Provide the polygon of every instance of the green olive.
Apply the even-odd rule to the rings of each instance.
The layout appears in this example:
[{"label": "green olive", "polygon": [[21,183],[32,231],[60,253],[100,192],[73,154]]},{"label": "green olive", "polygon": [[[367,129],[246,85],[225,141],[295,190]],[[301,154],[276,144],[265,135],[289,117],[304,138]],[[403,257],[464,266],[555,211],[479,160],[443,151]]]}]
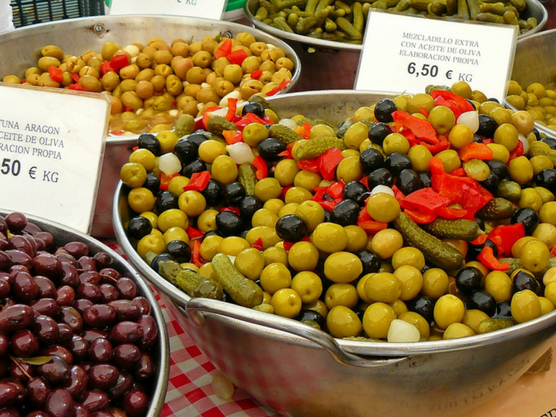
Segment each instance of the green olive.
[{"label": "green olive", "polygon": [[281,263],[272,263],[264,267],[264,268],[260,274],[260,284],[264,291],[268,292],[271,295],[283,288],[288,288],[291,286],[292,278],[291,273],[287,266]]},{"label": "green olive", "polygon": [[508,165],[509,169],[510,177],[519,184],[523,185],[527,183],[532,180],[534,175],[533,168],[529,160],[526,156],[521,156],[511,159]]},{"label": "green olive", "polygon": [[323,177],[318,173],[307,170],[299,170],[295,176],[293,183],[295,186],[304,188],[308,190],[312,190],[319,185]]},{"label": "green olive", "polygon": [[[319,224],[323,223],[325,216],[324,209],[319,203],[315,201],[310,200],[300,203],[295,212],[296,215],[302,218],[306,225],[309,233],[313,232]],[[339,250],[343,250],[344,248]],[[347,235],[346,238],[347,241]]]},{"label": "green olive", "polygon": [[394,274],[386,272],[380,272],[371,275],[365,282],[364,291],[367,298],[372,302],[378,302],[390,303],[401,297],[400,296],[402,291],[400,280]]},{"label": "green olive", "polygon": [[392,221],[397,218],[400,212],[400,206],[398,200],[393,195],[386,193],[377,193],[370,196],[367,201],[366,206],[367,212],[374,220],[387,223]]},{"label": "green olive", "polygon": [[493,142],[497,144],[501,144],[507,148],[510,153],[517,147],[519,139],[518,136],[519,134],[515,126],[510,123],[502,123],[495,131],[493,137]]},{"label": "green olive", "polygon": [[396,318],[394,310],[390,305],[382,302],[375,302],[366,308],[363,318],[363,328],[368,337],[379,339],[386,339],[391,322]]},{"label": "green olive", "polygon": [[341,160],[336,169],[336,177],[345,183],[348,183],[352,181],[356,181],[360,180],[364,176],[363,171],[360,162],[359,156],[351,156]]},{"label": "green olive", "polygon": [[423,145],[418,144],[411,147],[408,152],[407,155],[411,162],[412,168],[416,171],[429,171],[429,163],[433,156],[429,149]]},{"label": "green olive", "polygon": [[446,329],[450,324],[462,322],[465,310],[464,304],[462,300],[454,295],[450,294],[445,294],[439,298],[435,304],[433,312],[435,323],[442,329]]},{"label": "green olive", "polygon": [[532,291],[527,289],[525,290],[519,291],[514,294],[511,300],[511,312],[512,316],[517,323],[521,323],[535,319],[541,315],[541,305],[538,296]]},{"label": "green olive", "polygon": [[311,236],[312,243],[320,250],[327,253],[331,253],[343,251],[347,246],[347,234],[344,228],[339,224],[327,222],[317,224]]},{"label": "green olive", "polygon": [[344,306],[348,308],[352,308],[356,306],[359,300],[356,288],[354,285],[347,283],[335,283],[328,287],[325,293],[324,300],[328,308],[332,309],[336,306]]},{"label": "green olive", "polygon": [[428,120],[432,125],[438,134],[442,134],[447,133],[454,127],[456,121],[454,114],[450,108],[443,106],[434,106],[429,113]]},{"label": "green olive", "polygon": [[422,93],[417,93],[412,95],[411,95],[407,101],[407,112],[411,114],[416,113],[420,113],[422,109],[429,113],[435,106],[433,97],[428,94]]},{"label": "green olive", "polygon": [[287,253],[288,265],[294,270],[298,272],[303,271],[313,271],[317,266],[319,259],[318,249],[311,242],[301,241],[293,244]]},{"label": "green olive", "polygon": [[358,278],[363,271],[363,268],[361,260],[358,256],[352,253],[343,251],[339,251],[330,254],[326,259],[324,263],[324,273],[327,278],[336,283],[348,283],[353,281]]}]

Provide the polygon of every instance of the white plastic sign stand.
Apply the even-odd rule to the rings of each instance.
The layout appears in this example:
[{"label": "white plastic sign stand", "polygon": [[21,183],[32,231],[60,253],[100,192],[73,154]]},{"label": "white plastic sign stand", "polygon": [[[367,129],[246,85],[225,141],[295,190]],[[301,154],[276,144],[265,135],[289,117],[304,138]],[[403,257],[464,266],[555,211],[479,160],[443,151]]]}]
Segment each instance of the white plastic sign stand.
[{"label": "white plastic sign stand", "polygon": [[458,81],[467,81],[473,89],[481,91],[488,97],[504,100],[507,87],[507,82],[511,74],[517,37],[517,28],[513,25],[487,24],[476,22],[450,21],[446,20],[373,11],[369,12],[355,85],[355,90],[364,90],[394,93],[422,93],[428,85],[444,85],[449,86]]},{"label": "white plastic sign stand", "polygon": [[110,105],[109,99],[103,95],[87,93],[70,93],[66,90],[23,86],[0,83],[0,142],[0,208],[10,211],[17,211],[37,216],[72,227],[87,234],[91,228],[103,157]]},{"label": "white plastic sign stand", "polygon": [[190,17],[204,18],[216,20],[220,20],[223,14],[225,5],[227,0],[113,0],[109,10],[109,15],[128,15],[132,14],[163,15],[174,15]]}]

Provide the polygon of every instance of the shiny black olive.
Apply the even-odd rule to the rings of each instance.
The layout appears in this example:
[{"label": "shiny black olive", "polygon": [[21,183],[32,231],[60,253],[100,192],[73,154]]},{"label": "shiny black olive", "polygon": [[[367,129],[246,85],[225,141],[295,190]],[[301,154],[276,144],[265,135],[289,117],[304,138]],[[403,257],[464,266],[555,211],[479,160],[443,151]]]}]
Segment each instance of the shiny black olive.
[{"label": "shiny black olive", "polygon": [[430,172],[419,172],[419,176],[422,188],[432,187],[432,180]]},{"label": "shiny black olive", "polygon": [[147,177],[145,182],[143,185],[143,187],[148,189],[155,194],[160,190],[160,179],[157,175],[152,172],[148,172],[150,173],[147,173]]},{"label": "shiny black olive", "polygon": [[216,225],[218,229],[226,236],[236,236],[240,234],[245,230],[245,224],[242,219],[241,216],[231,211],[222,211],[216,215]]},{"label": "shiny black olive", "polygon": [[191,261],[191,252],[189,244],[181,240],[174,240],[169,242],[168,241],[166,252],[173,256],[176,262],[181,263],[186,263]]},{"label": "shiny black olive", "polygon": [[145,217],[141,216],[137,216],[132,218],[129,222],[127,229],[127,233],[129,237],[138,240],[147,235],[151,233],[152,229],[152,225],[149,219]]},{"label": "shiny black olive", "polygon": [[548,144],[551,149],[556,149],[556,138],[555,138],[547,136],[545,137],[540,139],[540,141]]},{"label": "shiny black olive", "polygon": [[500,179],[497,174],[492,171],[490,171],[488,176],[486,180],[482,181],[480,181],[480,184],[489,191],[494,193],[498,188],[500,184]]},{"label": "shiny black olive", "polygon": [[488,246],[492,248],[494,256],[498,257],[498,248],[494,242],[490,239],[486,239],[484,243],[479,245],[475,245],[470,243],[468,244],[467,257],[468,259],[475,260],[485,246]]},{"label": "shiny black olive", "polygon": [[203,132],[205,131],[198,131],[188,136],[187,139],[188,140],[194,143],[199,147],[202,143],[209,139],[208,138]]},{"label": "shiny black olive", "polygon": [[470,266],[462,268],[456,273],[455,280],[456,286],[461,293],[465,294],[469,294],[480,289],[482,280],[482,273],[478,268]]},{"label": "shiny black olive", "polygon": [[493,318],[500,319],[509,319],[513,318],[511,311],[511,305],[509,301],[505,301],[497,303],[496,307],[496,311],[493,317]]},{"label": "shiny black olive", "polygon": [[222,184],[216,180],[211,178],[208,183],[206,188],[201,192],[205,198],[207,206],[215,206],[220,205],[222,201],[222,197],[223,189]]},{"label": "shiny black olive", "polygon": [[374,111],[374,115],[376,119],[380,122],[388,123],[393,121],[392,113],[397,110],[397,106],[393,100],[388,98],[380,100],[375,106]]},{"label": "shiny black olive", "polygon": [[515,293],[524,290],[530,290],[538,296],[542,296],[543,291],[541,286],[535,277],[528,273],[520,269],[514,276],[512,282],[512,289],[513,293]]},{"label": "shiny black olive", "polygon": [[275,225],[275,229],[278,236],[285,241],[290,242],[297,242],[301,240],[306,236],[308,231],[306,224],[302,218],[294,214],[289,214],[279,218]]},{"label": "shiny black olive", "polygon": [[321,314],[314,310],[304,309],[303,308],[295,319],[302,322],[309,321],[311,321],[316,323],[321,327],[319,328],[324,328],[325,323],[325,319]]},{"label": "shiny black olive", "polygon": [[489,167],[490,171],[495,173],[498,177],[501,180],[508,179],[509,177],[509,171],[508,167],[505,163],[500,160],[497,159],[493,159],[486,162]]},{"label": "shiny black olive", "polygon": [[485,313],[490,317],[494,316],[496,312],[496,301],[492,295],[486,291],[482,290],[478,290],[471,293],[469,297],[466,300],[465,305],[468,310],[472,309],[476,309],[481,311]]},{"label": "shiny black olive", "polygon": [[378,185],[385,185],[391,187],[394,183],[394,178],[392,174],[388,169],[384,168],[379,168],[370,173],[368,177],[368,185],[370,190],[371,190]]},{"label": "shiny black olive", "polygon": [[217,229],[216,229],[208,231],[204,234],[204,238],[205,238],[211,235],[216,235],[221,237],[225,237],[223,233]]},{"label": "shiny black olive", "polygon": [[415,191],[416,191],[422,187],[420,178],[416,171],[412,169],[403,169],[399,174],[396,181],[396,185],[400,190],[403,194],[407,195]]},{"label": "shiny black olive", "polygon": [[226,185],[223,190],[223,206],[238,206],[244,198],[246,196],[246,192],[244,187],[241,183],[237,182],[233,182],[233,183]]},{"label": "shiny black olive", "polygon": [[331,216],[331,212],[329,210],[325,209],[324,212],[324,218],[323,222],[330,222]]},{"label": "shiny black olive", "polygon": [[360,163],[363,173],[368,174],[379,168],[384,167],[385,163],[383,155],[376,149],[369,147],[361,152],[360,159]]},{"label": "shiny black olive", "polygon": [[358,181],[350,181],[344,187],[342,196],[344,200],[349,199],[354,201],[360,206],[364,205],[366,200],[370,194],[369,191],[365,185]]},{"label": "shiny black olive", "polygon": [[142,149],[147,149],[152,152],[156,156],[160,156],[161,150],[160,143],[155,135],[151,133],[143,133],[138,136],[137,146]]},{"label": "shiny black olive", "polygon": [[529,207],[524,207],[519,209],[512,215],[511,219],[511,223],[514,224],[519,223],[523,223],[524,229],[525,227],[526,234],[530,235],[539,223],[539,218],[537,212],[533,209]]},{"label": "shiny black olive", "polygon": [[196,159],[191,162],[183,166],[181,171],[181,175],[186,176],[184,177],[191,178],[192,173],[197,173],[201,172],[206,171],[208,170],[207,166],[205,162],[199,159]]},{"label": "shiny black olive", "polygon": [[483,139],[479,134],[475,133],[474,132],[473,138],[473,142],[479,143],[483,143]]},{"label": "shiny black olive", "polygon": [[433,322],[434,318],[433,314],[434,310],[434,304],[433,300],[428,297],[424,295],[418,295],[417,297],[407,302],[407,307],[409,311],[412,311],[417,313],[424,317],[427,321],[429,323]]},{"label": "shiny black olive", "polygon": [[468,103],[472,106],[474,110],[477,110],[476,104],[471,100],[470,99],[466,99],[467,103]]},{"label": "shiny black olive", "polygon": [[186,164],[193,161],[193,160],[197,159],[198,155],[198,145],[194,142],[186,138],[182,138],[175,144],[174,152],[183,164]]},{"label": "shiny black olive", "polygon": [[411,168],[411,160],[406,155],[396,152],[394,152],[387,156],[385,162],[385,166],[394,176],[398,176],[402,170]]},{"label": "shiny black olive", "polygon": [[265,110],[261,103],[255,102],[247,102],[242,108],[242,116],[244,116],[249,113],[250,113],[254,114],[262,119],[265,115]]},{"label": "shiny black olive", "polygon": [[260,142],[257,148],[259,154],[264,160],[270,162],[279,160],[283,158],[279,154],[286,150],[286,144],[279,140],[274,138],[267,138]]},{"label": "shiny black olive", "polygon": [[381,267],[381,261],[380,257],[373,252],[364,250],[356,253],[356,254],[362,263],[363,269],[362,275],[370,273],[378,272]]},{"label": "shiny black olive", "polygon": [[174,257],[170,254],[165,252],[157,255],[151,260],[151,264],[150,265],[153,270],[158,273],[159,267],[159,263],[162,261],[175,261]]},{"label": "shiny black olive", "polygon": [[486,226],[484,220],[480,218],[475,218],[475,222],[479,225],[479,228],[483,231],[485,231],[486,230]]},{"label": "shiny black olive", "polygon": [[530,132],[534,134],[537,140],[540,140],[540,131],[536,128],[538,127],[533,127],[532,131]]},{"label": "shiny black olive", "polygon": [[479,117],[479,127],[476,133],[483,137],[488,138],[493,138],[494,132],[498,128],[498,124],[495,119],[488,115],[480,114]]},{"label": "shiny black olive", "polygon": [[177,196],[173,195],[170,191],[161,191],[158,195],[155,202],[155,208],[157,213],[161,213],[167,210],[179,208],[178,200],[179,200]]},{"label": "shiny black olive", "polygon": [[535,184],[537,186],[543,187],[556,194],[556,169],[550,168],[546,168],[542,170],[537,174],[536,174],[534,178]]},{"label": "shiny black olive", "polygon": [[251,220],[254,213],[258,210],[263,207],[262,202],[253,196],[246,196],[239,204],[241,218],[242,217],[246,223],[246,224],[251,225]]},{"label": "shiny black olive", "polygon": [[335,205],[331,213],[331,222],[344,226],[353,225],[357,224],[357,221],[360,210],[360,206],[354,201],[350,199],[346,199]]},{"label": "shiny black olive", "polygon": [[382,146],[385,137],[392,133],[392,129],[388,124],[379,122],[374,124],[369,130],[368,137],[371,141],[371,142]]}]

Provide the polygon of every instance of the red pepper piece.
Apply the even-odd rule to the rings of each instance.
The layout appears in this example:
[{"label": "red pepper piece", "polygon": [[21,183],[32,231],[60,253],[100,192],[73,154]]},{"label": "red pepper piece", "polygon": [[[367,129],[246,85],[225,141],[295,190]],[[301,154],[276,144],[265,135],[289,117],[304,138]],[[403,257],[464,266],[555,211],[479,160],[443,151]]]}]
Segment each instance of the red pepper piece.
[{"label": "red pepper piece", "polygon": [[410,217],[417,223],[421,224],[425,223],[429,223],[436,219],[437,215],[434,212],[426,213],[416,210],[404,209],[404,213],[408,215]]},{"label": "red pepper piece", "polygon": [[516,147],[510,154],[509,160],[511,160],[515,158],[523,155],[524,151],[523,143],[519,139]]},{"label": "red pepper piece", "polygon": [[261,70],[254,70],[250,75],[251,78],[257,80],[259,79],[262,74],[263,71]]},{"label": "red pepper piece", "polygon": [[286,194],[289,189],[293,187],[293,186],[289,185],[291,186],[286,186],[282,187],[280,199],[284,201],[285,199]]},{"label": "red pepper piece", "polygon": [[491,236],[493,237],[489,237],[489,240],[494,243],[497,248],[497,251],[499,256],[503,256],[504,254],[504,245],[500,236]]},{"label": "red pepper piece", "polygon": [[273,89],[271,90],[267,93],[266,94],[267,97],[275,95],[286,88],[291,82],[291,80],[284,79],[280,84]]},{"label": "red pepper piece", "polygon": [[200,252],[201,245],[201,241],[199,240],[194,240],[193,243],[191,250],[191,259],[192,263],[198,267],[200,267],[204,264],[207,263],[202,260]]},{"label": "red pepper piece", "polygon": [[470,243],[477,246],[482,245],[483,245],[488,238],[488,236],[486,233],[480,235],[475,239],[474,240],[469,242]]},{"label": "red pepper piece", "polygon": [[428,143],[435,144],[439,142],[436,132],[431,123],[426,120],[421,119],[401,110],[397,110],[392,113],[392,116],[397,130],[408,129],[419,139]]},{"label": "red pepper piece", "polygon": [[188,184],[183,187],[184,191],[192,190],[197,191],[203,191],[207,186],[211,178],[210,171],[201,171],[203,172],[193,173]]},{"label": "red pepper piece", "polygon": [[114,70],[111,66],[111,65],[110,61],[106,60],[104,60],[101,65],[100,70],[101,68],[101,74],[103,75],[109,72],[114,72]]},{"label": "red pepper piece", "polygon": [[318,160],[319,170],[324,180],[329,181],[334,180],[335,176],[336,169],[339,164],[343,159],[342,153],[341,149],[337,148],[330,148],[323,154],[317,158]]},{"label": "red pepper piece", "polygon": [[263,242],[261,237],[260,237],[254,241],[251,245],[251,247],[260,251],[264,250],[263,249]]},{"label": "red pepper piece", "polygon": [[442,207],[437,211],[437,215],[440,217],[447,219],[455,219],[468,218],[469,214],[468,210],[462,208],[446,207]]},{"label": "red pepper piece", "polygon": [[313,201],[317,201],[318,202],[323,201],[323,199],[327,191],[328,187],[315,187],[314,189],[315,193],[312,198]]},{"label": "red pepper piece", "polygon": [[63,72],[59,67],[51,66],[48,67],[48,72],[50,76],[51,79],[59,83],[63,82],[62,81],[62,78]]},{"label": "red pepper piece", "polygon": [[376,220],[365,220],[367,221],[358,222],[357,225],[363,229],[367,234],[374,234],[378,232],[387,228],[388,227],[388,223],[375,221]]},{"label": "red pepper piece", "polygon": [[394,193],[394,196],[398,201],[401,205],[401,201],[406,197],[402,191],[394,184],[391,188]]},{"label": "red pepper piece", "polygon": [[171,175],[167,175],[162,172],[159,174],[160,184],[159,188],[162,190],[167,191],[168,189],[169,184],[172,178],[173,178],[180,175],[181,174],[177,173]]},{"label": "red pepper piece", "polygon": [[71,73],[70,75],[73,80],[77,83],[79,82],[80,76],[78,73]]},{"label": "red pepper piece", "polygon": [[241,131],[227,130],[222,131],[222,133],[227,144],[230,145],[241,142],[244,142],[243,136]]},{"label": "red pepper piece", "polygon": [[238,99],[236,98],[229,98],[228,101],[228,111],[225,117],[227,120],[232,121],[236,113]]},{"label": "red pepper piece", "polygon": [[131,64],[128,57],[127,54],[121,53],[119,54],[114,55],[110,61],[110,65],[115,72],[117,72],[121,69]]},{"label": "red pepper piece", "polygon": [[218,59],[223,57],[227,57],[231,52],[233,43],[231,39],[230,38],[226,38],[222,43],[214,52],[215,59]]},{"label": "red pepper piece", "polygon": [[556,244],[554,244],[550,249],[550,256],[552,257],[556,257]]},{"label": "red pepper piece", "polygon": [[247,113],[246,115],[242,117],[237,121],[235,123],[237,127],[241,130],[242,130],[248,125],[252,123],[259,123],[264,125],[267,124],[272,124],[272,122],[269,123],[268,121],[264,119],[259,117],[253,113]]},{"label": "red pepper piece", "polygon": [[332,211],[339,201],[321,200],[322,201],[318,201],[318,202],[324,209],[328,211]]},{"label": "red pepper piece", "polygon": [[464,177],[467,176],[467,175],[463,167],[461,167],[454,170],[449,174],[451,175],[460,177]]},{"label": "red pepper piece", "polygon": [[472,104],[470,103],[464,98],[450,91],[444,90],[433,90],[430,94],[433,99],[440,97],[446,100],[450,100],[456,103],[458,109],[460,114],[469,111],[475,110]]},{"label": "red pepper piece", "polygon": [[526,235],[525,230],[523,223],[516,223],[509,225],[499,225],[493,229],[488,233],[488,238],[494,241],[499,238],[502,245],[503,251],[500,255],[508,256],[511,254],[511,250],[515,242]]},{"label": "red pepper piece", "polygon": [[226,57],[231,64],[234,64],[241,65],[246,58],[248,57],[247,52],[243,49],[232,50]]},{"label": "red pepper piece", "polygon": [[206,129],[208,121],[210,117],[214,111],[222,109],[222,107],[218,106],[212,106],[204,110],[202,118],[203,123],[203,127]]},{"label": "red pepper piece", "polygon": [[220,211],[223,212],[232,212],[238,215],[240,215],[240,211],[239,207],[236,207],[231,206],[227,207],[222,207]]},{"label": "red pepper piece", "polygon": [[257,155],[254,159],[252,163],[253,166],[256,170],[255,175],[258,180],[261,180],[267,177],[268,173],[268,167],[266,161],[259,155]]},{"label": "red pepper piece", "polygon": [[68,88],[72,90],[82,91],[86,91],[87,90],[78,83],[73,83],[69,85]]},{"label": "red pepper piece", "polygon": [[200,238],[204,236],[204,233],[197,229],[190,226],[187,227],[186,232],[187,234],[191,240]]},{"label": "red pepper piece", "polygon": [[450,142],[447,140],[440,140],[439,142],[435,144],[431,144],[424,142],[420,143],[424,146],[434,155],[435,155],[440,152],[447,149],[451,146]]},{"label": "red pepper piece", "polygon": [[493,153],[492,149],[485,144],[476,142],[473,142],[459,149],[458,154],[462,161],[467,161],[471,159],[490,160],[492,159]]},{"label": "red pepper piece", "polygon": [[342,196],[345,184],[341,181],[337,181],[328,186],[327,193],[331,198],[335,200],[338,199],[342,199]]},{"label": "red pepper piece", "polygon": [[450,199],[444,197],[431,187],[427,187],[415,191],[409,194],[402,200],[400,204],[403,209],[418,210],[425,214],[432,213],[437,213],[440,208],[445,207],[450,204]]},{"label": "red pepper piece", "polygon": [[293,143],[291,143],[287,145],[287,149],[284,151],[278,154],[278,156],[280,156],[286,159],[293,159],[293,157],[291,151]]},{"label": "red pepper piece", "polygon": [[509,269],[510,267],[509,263],[500,262],[494,255],[492,247],[488,246],[484,246],[482,250],[476,258],[486,267],[491,270],[505,271]]},{"label": "red pepper piece", "polygon": [[301,169],[303,170],[307,170],[312,172],[319,173],[318,158],[313,158],[315,159],[309,159],[305,160],[297,161],[297,166]]}]

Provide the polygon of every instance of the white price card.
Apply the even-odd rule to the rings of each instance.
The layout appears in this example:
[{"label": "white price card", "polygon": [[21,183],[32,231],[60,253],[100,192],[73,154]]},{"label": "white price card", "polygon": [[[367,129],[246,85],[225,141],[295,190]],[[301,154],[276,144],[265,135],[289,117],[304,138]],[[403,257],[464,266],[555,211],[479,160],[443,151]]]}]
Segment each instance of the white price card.
[{"label": "white price card", "polygon": [[0,208],[10,211],[18,211],[34,215],[72,227],[86,234],[91,228],[103,158],[110,106],[110,100],[104,95],[88,93],[68,93],[68,91],[6,84],[0,83],[0,193]]},{"label": "white price card", "polygon": [[513,25],[487,24],[476,22],[450,21],[446,20],[373,11],[369,12],[355,85],[355,90],[364,90],[394,93],[423,93],[428,85],[444,85],[449,86],[458,81],[467,81],[473,89],[481,91],[487,96],[503,100],[512,68],[517,37],[517,28]]},{"label": "white price card", "polygon": [[220,20],[223,14],[225,5],[227,0],[112,0],[109,12],[110,15],[128,15],[132,14],[163,15],[174,15],[190,17],[205,18],[215,20]]}]

